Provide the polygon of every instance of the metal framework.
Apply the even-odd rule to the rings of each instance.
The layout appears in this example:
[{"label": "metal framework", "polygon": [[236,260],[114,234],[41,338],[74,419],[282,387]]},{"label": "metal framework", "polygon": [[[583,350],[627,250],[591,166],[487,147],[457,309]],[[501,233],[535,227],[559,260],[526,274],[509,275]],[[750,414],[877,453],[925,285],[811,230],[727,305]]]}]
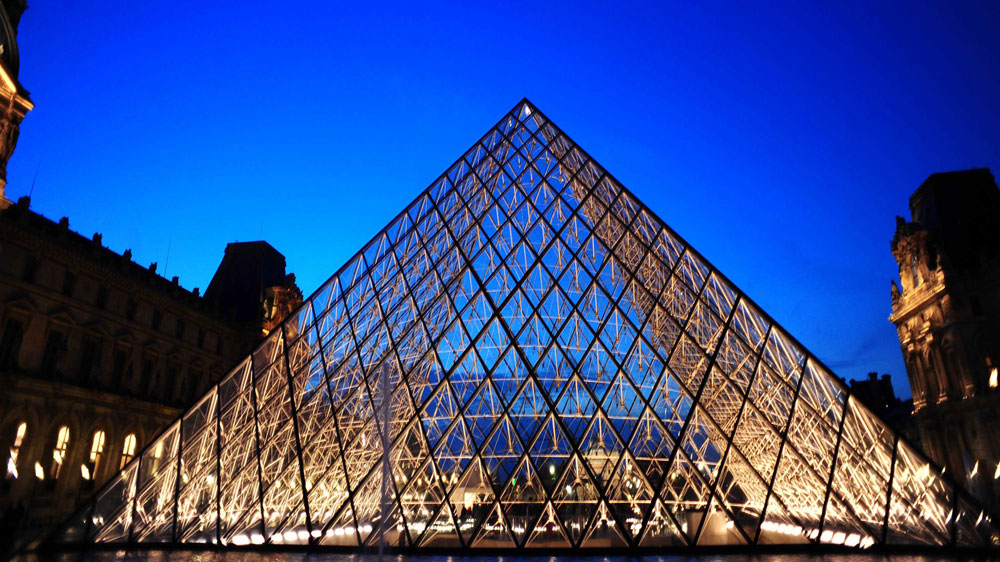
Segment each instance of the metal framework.
[{"label": "metal framework", "polygon": [[133,543],[298,544],[407,547],[518,548],[654,547],[703,544],[831,543],[863,548],[876,544],[995,545],[998,531],[986,513],[916,450],[858,402],[826,368],[527,101],[523,100],[317,291],[294,315],[92,498],[56,537],[60,543]]}]

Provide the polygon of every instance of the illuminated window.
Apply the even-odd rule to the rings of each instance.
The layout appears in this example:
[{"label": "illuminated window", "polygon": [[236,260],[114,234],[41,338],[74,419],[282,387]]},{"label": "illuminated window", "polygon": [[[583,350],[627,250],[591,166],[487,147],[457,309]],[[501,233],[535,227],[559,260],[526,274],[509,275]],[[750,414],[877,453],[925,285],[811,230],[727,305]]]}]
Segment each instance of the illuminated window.
[{"label": "illuminated window", "polygon": [[160,461],[162,457],[163,449],[163,441],[157,442],[152,453],[151,466],[151,472],[156,473],[160,465]]},{"label": "illuminated window", "polygon": [[134,458],[137,441],[135,434],[130,433],[125,438],[122,453],[119,469],[121,469]]},{"label": "illuminated window", "polygon": [[68,426],[61,426],[58,431],[57,436],[56,443],[52,453],[52,463],[50,466],[50,479],[57,480],[60,474],[68,449],[70,437],[70,431]]},{"label": "illuminated window", "polygon": [[89,455],[88,463],[84,465],[85,470],[81,471],[85,480],[95,480],[100,464],[104,449],[106,436],[104,430],[96,430],[93,435],[92,443]]},{"label": "illuminated window", "polygon": [[991,367],[989,375],[989,387],[993,389],[998,388],[998,367]]},{"label": "illuminated window", "polygon": [[26,422],[21,422],[17,427],[15,434],[14,439],[9,451],[9,457],[7,465],[7,479],[13,479],[18,478],[17,466],[19,451],[23,444],[26,432],[27,426]]}]

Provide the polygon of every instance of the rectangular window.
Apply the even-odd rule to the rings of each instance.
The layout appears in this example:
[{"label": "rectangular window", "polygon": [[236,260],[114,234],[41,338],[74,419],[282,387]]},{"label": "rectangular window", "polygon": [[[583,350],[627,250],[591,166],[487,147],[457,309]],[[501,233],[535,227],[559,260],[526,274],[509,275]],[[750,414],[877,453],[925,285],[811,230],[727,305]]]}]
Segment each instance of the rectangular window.
[{"label": "rectangular window", "polygon": [[25,260],[24,268],[22,271],[22,280],[29,283],[33,283],[36,279],[38,268],[38,260],[32,256],[27,256]]},{"label": "rectangular window", "polygon": [[72,296],[73,291],[75,286],[75,277],[73,273],[67,270],[64,275],[62,290],[63,295]]},{"label": "rectangular window", "polygon": [[180,364],[175,361],[169,361],[165,368],[163,390],[161,398],[165,400],[178,401],[178,392],[175,386],[179,384],[179,380]]},{"label": "rectangular window", "polygon": [[100,286],[98,289],[98,291],[95,303],[96,306],[101,309],[105,309],[107,305],[108,297],[108,291],[106,287]]},{"label": "rectangular window", "polygon": [[158,309],[154,309],[152,319],[152,328],[155,330],[159,330],[162,322],[162,312]]},{"label": "rectangular window", "polygon": [[16,369],[18,366],[18,358],[23,340],[24,332],[24,326],[22,322],[13,318],[7,318],[5,325],[3,334],[0,338],[0,369]]},{"label": "rectangular window", "polygon": [[98,341],[85,337],[82,347],[79,372],[78,371],[79,382],[84,384],[96,380],[99,373],[100,351],[100,345]]},{"label": "rectangular window", "polygon": [[123,386],[131,379],[131,363],[129,360],[129,350],[126,348],[119,348],[115,353],[113,367],[113,376],[112,385],[114,390],[119,391],[124,390]]},{"label": "rectangular window", "polygon": [[140,391],[140,395],[147,396],[156,392],[157,386],[155,382],[154,370],[155,360],[149,357],[143,359],[141,372]]},{"label": "rectangular window", "polygon": [[203,373],[202,369],[192,369],[188,375],[184,399],[186,403],[190,403],[194,401],[197,396],[197,392],[202,383]]},{"label": "rectangular window", "polygon": [[66,350],[66,335],[62,331],[55,329],[50,329],[46,339],[41,368],[42,373],[51,376],[56,376],[60,374],[59,367]]}]

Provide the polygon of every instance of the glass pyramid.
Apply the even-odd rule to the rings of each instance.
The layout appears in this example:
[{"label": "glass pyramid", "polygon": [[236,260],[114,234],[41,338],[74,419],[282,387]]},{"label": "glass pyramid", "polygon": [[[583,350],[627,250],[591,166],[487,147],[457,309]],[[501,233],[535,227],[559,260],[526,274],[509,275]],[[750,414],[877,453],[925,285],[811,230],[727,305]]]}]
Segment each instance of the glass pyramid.
[{"label": "glass pyramid", "polygon": [[999,534],[988,513],[851,395],[833,374],[526,100],[521,101],[219,383],[95,495],[53,538],[62,543],[191,543],[476,548],[633,548],[723,544],[830,543],[862,548],[877,544],[996,545]]}]

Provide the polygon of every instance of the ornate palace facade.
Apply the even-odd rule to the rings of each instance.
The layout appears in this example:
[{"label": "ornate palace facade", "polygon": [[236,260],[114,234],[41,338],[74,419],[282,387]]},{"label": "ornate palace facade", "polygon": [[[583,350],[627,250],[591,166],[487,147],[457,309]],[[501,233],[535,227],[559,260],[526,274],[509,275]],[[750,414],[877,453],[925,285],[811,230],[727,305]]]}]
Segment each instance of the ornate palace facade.
[{"label": "ornate palace facade", "polygon": [[902,289],[892,284],[892,322],[896,324],[914,401],[914,419],[926,452],[982,499],[996,506],[1000,468],[1000,435],[994,427],[1000,413],[1000,395],[997,391],[1000,360],[1000,229],[996,228],[1000,211],[1000,191],[988,169],[932,174],[910,198],[911,222],[897,217],[897,228],[891,247],[898,266]]},{"label": "ornate palace facade", "polygon": [[[30,528],[42,528],[65,517],[70,510],[145,447],[146,443],[249,350],[274,320],[267,297],[276,293],[301,297],[291,278],[284,275],[284,257],[264,242],[248,243],[266,246],[273,261],[268,267],[251,261],[242,267],[263,273],[242,278],[258,300],[245,303],[222,303],[181,287],[176,276],[170,281],[156,274],[156,263],[147,268],[134,263],[128,250],[122,256],[102,246],[99,233],[88,239],[70,230],[67,218],[56,223],[28,209],[27,198],[0,211],[0,382],[5,390],[0,396],[0,446],[6,457],[0,488],[0,510],[31,509],[22,519]],[[226,277],[221,267],[213,282]]]}]

